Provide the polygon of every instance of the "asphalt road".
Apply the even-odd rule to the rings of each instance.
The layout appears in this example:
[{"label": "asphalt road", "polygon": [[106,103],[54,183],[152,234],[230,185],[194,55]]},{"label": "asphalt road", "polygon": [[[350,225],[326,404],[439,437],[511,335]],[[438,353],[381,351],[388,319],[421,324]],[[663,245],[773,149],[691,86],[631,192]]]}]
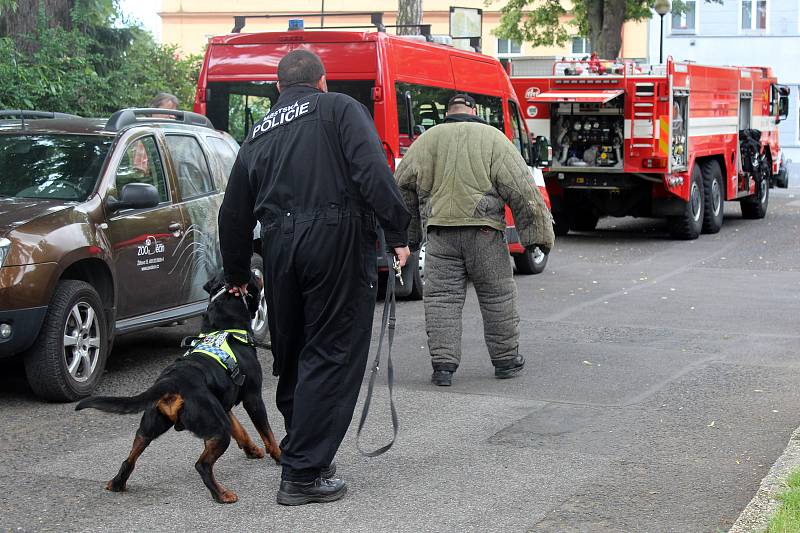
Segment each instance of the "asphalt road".
[{"label": "asphalt road", "polygon": [[[774,191],[765,221],[742,221],[737,204],[726,204],[728,215],[721,233],[687,242],[669,240],[662,221],[607,218],[597,231],[559,239],[545,274],[518,278],[522,319],[522,349],[530,361],[523,375],[513,380],[495,381],[483,344],[481,320],[474,295],[468,297],[464,315],[463,363],[450,389],[431,386],[421,302],[400,303],[396,344],[397,394],[402,429],[397,446],[381,458],[367,459],[356,454],[352,428],[338,456],[339,471],[352,489],[343,501],[288,509],[274,503],[280,468],[264,460],[249,460],[233,445],[218,464],[218,478],[240,496],[237,505],[215,505],[193,468],[202,443],[188,434],[169,432],[145,452],[124,494],[107,493],[103,487],[127,453],[139,418],[73,410],[73,405],[40,404],[27,389],[19,363],[0,364],[0,530],[43,531],[458,531],[577,531],[697,532],[727,530],[748,501],[800,422],[800,331],[800,190]],[[176,354],[179,339],[197,328],[196,321],[177,328],[161,328],[121,338],[111,358],[100,392],[130,394],[144,389]],[[368,431],[374,444],[390,434],[383,386]],[[264,392],[276,432],[282,436],[282,421],[272,405],[275,381],[269,378]],[[268,367],[271,355],[264,351],[261,362]]]}]

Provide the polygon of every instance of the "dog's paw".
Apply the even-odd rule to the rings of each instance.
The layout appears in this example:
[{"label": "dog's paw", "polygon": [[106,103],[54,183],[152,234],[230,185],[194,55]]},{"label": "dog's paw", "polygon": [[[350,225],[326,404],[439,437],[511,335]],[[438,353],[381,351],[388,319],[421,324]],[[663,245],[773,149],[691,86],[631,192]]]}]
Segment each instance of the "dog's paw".
[{"label": "dog's paw", "polygon": [[230,490],[223,491],[217,499],[218,503],[226,504],[230,504],[238,502],[238,497],[234,491]]},{"label": "dog's paw", "polygon": [[265,451],[259,447],[254,445],[254,446],[244,449],[244,452],[247,457],[251,459],[261,459],[265,457]]},{"label": "dog's paw", "polygon": [[115,479],[106,482],[105,489],[112,492],[123,492],[126,490],[126,486],[124,482],[120,482]]}]

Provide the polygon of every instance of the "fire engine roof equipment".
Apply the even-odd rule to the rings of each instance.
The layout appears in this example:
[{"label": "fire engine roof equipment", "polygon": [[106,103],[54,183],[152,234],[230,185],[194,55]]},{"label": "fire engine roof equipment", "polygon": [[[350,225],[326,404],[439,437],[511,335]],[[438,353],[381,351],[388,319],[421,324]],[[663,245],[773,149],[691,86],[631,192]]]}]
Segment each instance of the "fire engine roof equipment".
[{"label": "fire engine roof equipment", "polygon": [[601,90],[599,91],[584,91],[566,92],[562,91],[554,92],[544,92],[526,100],[530,102],[541,103],[596,103],[603,104],[623,94],[624,90]]}]

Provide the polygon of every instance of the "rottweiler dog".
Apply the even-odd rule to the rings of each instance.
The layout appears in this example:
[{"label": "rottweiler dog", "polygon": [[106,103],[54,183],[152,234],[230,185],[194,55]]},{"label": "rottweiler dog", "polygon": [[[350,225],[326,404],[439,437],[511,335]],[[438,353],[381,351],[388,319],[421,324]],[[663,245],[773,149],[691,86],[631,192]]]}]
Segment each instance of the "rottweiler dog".
[{"label": "rottweiler dog", "polygon": [[[241,402],[259,434],[271,458],[279,463],[280,449],[271,429],[262,395],[262,370],[253,344],[248,341],[250,336],[226,335],[227,345],[235,356],[238,373],[208,354],[193,351],[169,365],[149,389],[133,397],[89,397],[79,402],[75,409],[93,408],[111,413],[127,413],[144,412],[129,455],[122,464],[116,476],[106,484],[106,489],[115,492],[124,491],[137,459],[151,442],[172,427],[179,431],[185,429],[204,440],[205,448],[194,466],[217,503],[235,503],[238,499],[234,491],[226,489],[214,478],[213,467],[229,446],[231,435],[249,458],[263,458],[265,453],[253,441],[230,410]],[[208,307],[202,318],[202,332],[207,333],[228,330],[242,330],[250,332],[250,322],[257,309],[259,289],[256,278],[251,278],[246,297],[232,295],[220,276],[216,276],[203,287],[211,295]]]}]

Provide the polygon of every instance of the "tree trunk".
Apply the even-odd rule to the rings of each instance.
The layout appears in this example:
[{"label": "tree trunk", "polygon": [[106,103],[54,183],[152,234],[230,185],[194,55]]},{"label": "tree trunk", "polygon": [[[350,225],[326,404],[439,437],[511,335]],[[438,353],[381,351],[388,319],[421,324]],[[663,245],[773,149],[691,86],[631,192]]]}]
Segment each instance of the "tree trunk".
[{"label": "tree trunk", "polygon": [[622,41],[622,28],[625,18],[627,4],[626,0],[584,0],[587,16],[588,34],[592,49],[602,59],[616,59],[620,53]]},{"label": "tree trunk", "polygon": [[625,18],[627,4],[626,0],[605,0],[603,8],[604,13],[603,20],[603,25],[600,37],[600,45],[597,49],[599,58],[616,59],[620,54],[622,42],[622,29]]},{"label": "tree trunk", "polygon": [[0,37],[12,37],[16,43],[18,51],[30,55],[38,49],[38,44],[35,37],[37,33],[39,16],[44,15],[47,27],[61,27],[69,31],[72,27],[71,11],[76,0],[17,0],[17,6],[15,11],[5,9],[0,15]]},{"label": "tree trunk", "polygon": [[[397,26],[408,25],[418,25],[422,24],[422,17],[423,13],[422,6],[422,0],[398,0]],[[419,27],[408,27],[404,28],[397,28],[397,35],[419,35],[421,32]]]}]

